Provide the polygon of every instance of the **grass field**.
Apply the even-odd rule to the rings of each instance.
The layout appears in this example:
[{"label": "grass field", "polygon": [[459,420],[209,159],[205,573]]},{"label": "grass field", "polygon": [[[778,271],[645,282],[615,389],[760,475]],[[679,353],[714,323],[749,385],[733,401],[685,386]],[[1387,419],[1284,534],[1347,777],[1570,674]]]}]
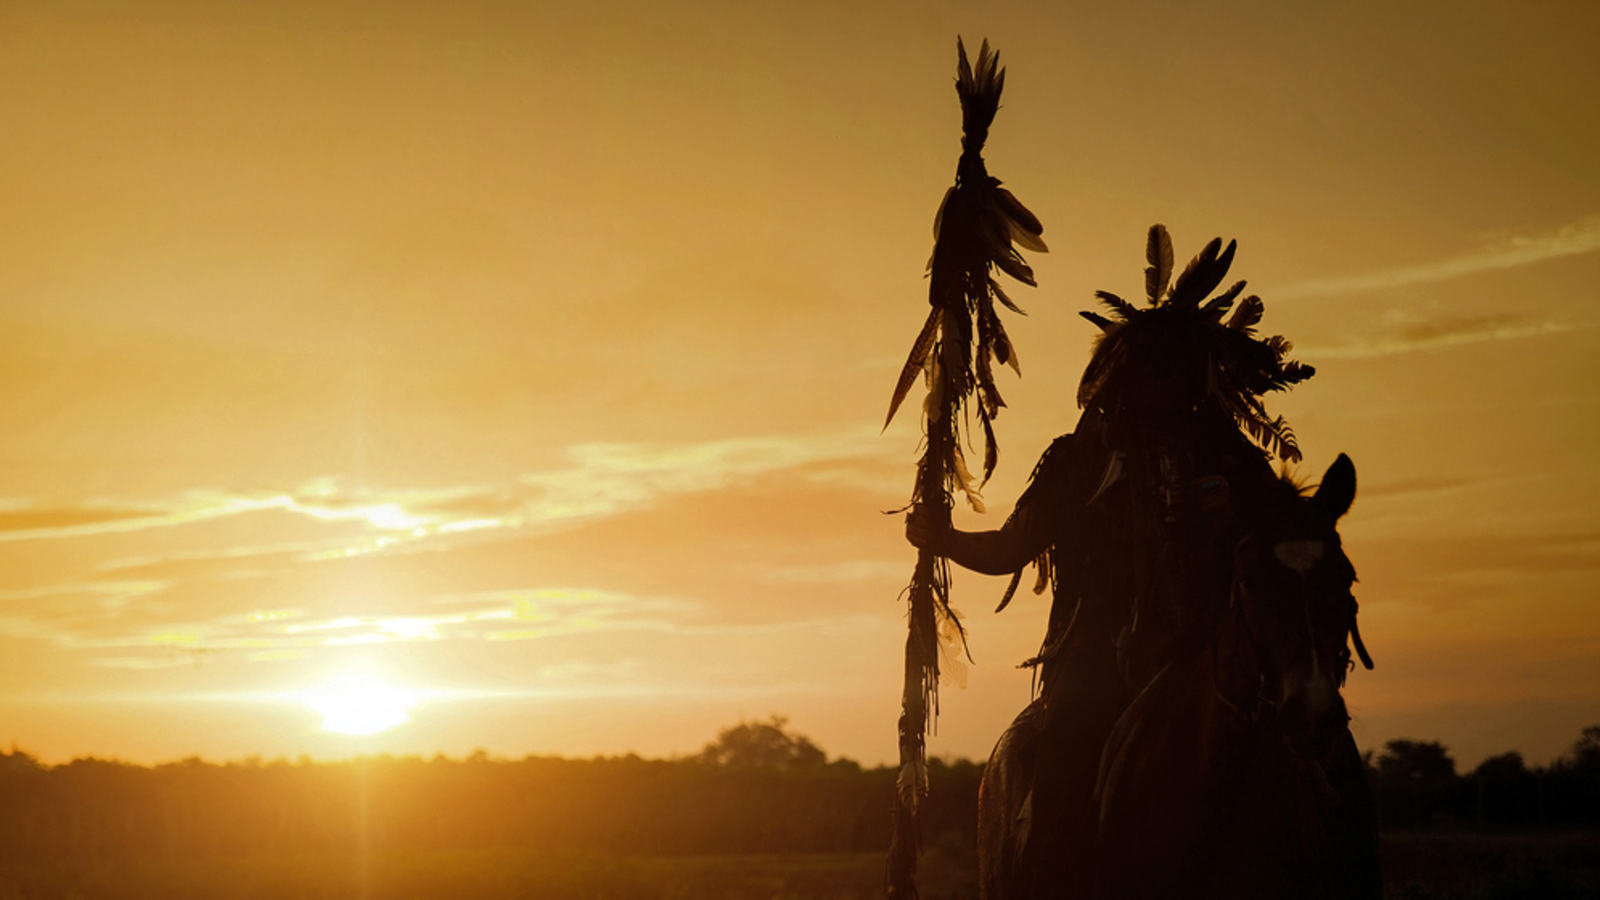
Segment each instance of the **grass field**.
[{"label": "grass field", "polygon": [[180,898],[223,900],[332,900],[338,898],[371,898],[375,900],[482,900],[510,898],[537,900],[664,900],[771,898],[825,900],[874,897],[880,881],[884,858],[877,854],[659,858],[535,853],[505,850],[388,855],[364,859],[345,856],[280,856],[165,863],[148,862],[37,867],[0,873],[0,900],[176,900]]},{"label": "grass field", "polygon": [[1393,900],[1561,900],[1600,898],[1600,832],[1550,832],[1525,834],[1419,833],[1384,834],[1381,846],[1387,897]]},{"label": "grass field", "polygon": [[[377,855],[367,859],[345,856],[269,856],[195,861],[69,864],[0,868],[0,900],[328,900],[350,898],[383,900],[756,900],[854,900],[881,897],[885,857],[879,853],[768,856],[646,857],[539,853],[511,850]],[[947,863],[934,851],[923,862],[924,897],[930,900],[956,900],[977,894],[971,872]]]},{"label": "grass field", "polygon": [[[344,900],[683,900],[866,900],[882,896],[883,855],[876,853],[807,855],[657,857],[543,853],[500,849],[441,853],[389,854],[367,858],[345,856],[269,856],[162,862],[68,863],[0,868],[0,900]],[[1397,900],[1559,900],[1600,897],[1600,833],[1548,833],[1528,835],[1437,834],[1389,834],[1382,840],[1388,897]],[[923,896],[931,900],[960,900],[977,896],[971,853],[942,843],[929,848],[920,871]]]}]

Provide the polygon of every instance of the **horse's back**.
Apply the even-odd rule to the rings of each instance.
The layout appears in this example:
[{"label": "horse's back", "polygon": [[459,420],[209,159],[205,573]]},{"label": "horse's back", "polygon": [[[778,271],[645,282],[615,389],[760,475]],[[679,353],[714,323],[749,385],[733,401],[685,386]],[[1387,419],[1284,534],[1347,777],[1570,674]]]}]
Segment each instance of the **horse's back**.
[{"label": "horse's back", "polygon": [[997,742],[989,758],[980,787],[978,824],[980,895],[984,900],[1019,900],[1023,895],[1019,882],[1021,855],[1027,842],[1032,821],[1031,798],[1038,737],[1043,728],[1045,709],[1043,699],[1036,699],[1016,717]]}]

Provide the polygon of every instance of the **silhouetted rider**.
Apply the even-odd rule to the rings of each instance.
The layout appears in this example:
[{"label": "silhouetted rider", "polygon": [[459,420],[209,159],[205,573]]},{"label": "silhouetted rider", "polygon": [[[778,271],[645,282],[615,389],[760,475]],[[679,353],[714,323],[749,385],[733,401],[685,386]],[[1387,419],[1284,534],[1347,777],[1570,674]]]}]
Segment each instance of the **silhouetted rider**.
[{"label": "silhouetted rider", "polygon": [[1173,657],[1205,642],[1228,597],[1233,549],[1274,479],[1268,451],[1287,461],[1300,456],[1284,421],[1267,418],[1260,397],[1310,377],[1314,370],[1285,359],[1289,342],[1254,334],[1263,309],[1259,298],[1247,296],[1225,320],[1244,282],[1207,301],[1226,274],[1235,248],[1213,240],[1168,290],[1172,256],[1166,232],[1159,224],[1150,230],[1147,306],[1138,307],[1104,291],[1098,295],[1112,317],[1083,313],[1103,330],[1078,390],[1084,412],[1074,432],[1058,438],[1043,455],[1012,515],[998,531],[968,532],[941,526],[936,518],[914,509],[906,520],[907,539],[971,570],[1016,578],[1035,560],[1054,594],[1046,636],[1037,660],[1042,672],[1040,699],[1017,722],[1028,722],[1023,747],[1031,768],[1030,833],[1010,894],[1029,897],[1074,895],[1097,824],[1094,789],[1102,745],[1128,700]]}]

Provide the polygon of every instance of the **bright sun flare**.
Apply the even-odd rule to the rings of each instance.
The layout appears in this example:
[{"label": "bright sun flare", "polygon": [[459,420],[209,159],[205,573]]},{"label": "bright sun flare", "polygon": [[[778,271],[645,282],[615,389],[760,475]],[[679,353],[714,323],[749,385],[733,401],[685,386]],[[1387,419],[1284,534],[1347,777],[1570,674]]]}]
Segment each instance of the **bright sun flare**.
[{"label": "bright sun flare", "polygon": [[418,699],[414,694],[383,683],[368,675],[356,674],[335,679],[322,687],[302,694],[302,702],[323,716],[321,730],[348,735],[368,735],[382,732],[407,722]]}]

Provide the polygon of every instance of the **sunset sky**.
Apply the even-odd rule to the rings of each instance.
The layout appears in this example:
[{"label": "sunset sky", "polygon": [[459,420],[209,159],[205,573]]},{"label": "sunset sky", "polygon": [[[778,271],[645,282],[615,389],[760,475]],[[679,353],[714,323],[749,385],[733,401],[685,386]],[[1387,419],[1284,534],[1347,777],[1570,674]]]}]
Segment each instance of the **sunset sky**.
[{"label": "sunset sky", "polygon": [[[1375,672],[1355,671],[1346,693],[1363,747],[1398,737],[1442,740],[1465,766],[1512,748],[1547,763],[1600,716],[1600,16],[1595,3],[1135,3],[10,3],[0,20],[0,740],[55,762],[90,754],[142,761],[368,753],[687,754],[736,720],[780,713],[829,752],[876,764],[893,759],[910,550],[894,510],[909,497],[919,433],[913,405],[879,433],[894,378],[924,316],[931,219],[960,151],[954,40],[992,41],[1010,72],[987,156],[992,171],[1042,218],[1051,254],[1031,257],[1041,286],[1011,293],[1031,315],[1007,319],[1024,377],[1003,373],[1000,470],[962,527],[999,527],[1039,453],[1078,417],[1073,395],[1094,328],[1076,316],[1098,288],[1139,295],[1146,228],[1165,222],[1184,260],[1215,235],[1240,242],[1233,272],[1266,300],[1265,331],[1287,335],[1319,375],[1271,404],[1294,426],[1314,478],[1342,451],[1354,458],[1362,487],[1343,528]],[[963,575],[954,596],[972,632],[965,687],[948,684],[932,753],[982,757],[1031,689],[1015,665],[1038,650],[1047,600],[1029,595],[993,616],[1004,580]],[[326,730],[341,684],[401,724],[364,737]]]}]

